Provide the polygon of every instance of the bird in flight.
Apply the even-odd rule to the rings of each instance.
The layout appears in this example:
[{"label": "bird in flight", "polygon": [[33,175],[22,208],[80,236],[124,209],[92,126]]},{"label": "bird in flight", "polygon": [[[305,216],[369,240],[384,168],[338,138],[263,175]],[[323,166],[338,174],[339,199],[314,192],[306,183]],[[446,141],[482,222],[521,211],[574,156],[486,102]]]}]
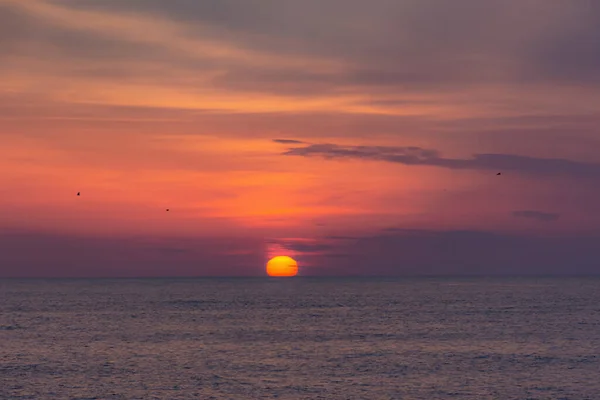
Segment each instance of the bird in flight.
[{"label": "bird in flight", "polygon": [[80,192],[77,192],[77,196],[80,196]]},{"label": "bird in flight", "polygon": [[171,210],[167,208],[166,211],[170,211]]},{"label": "bird in flight", "polygon": [[502,174],[499,172],[495,175],[500,176]]}]

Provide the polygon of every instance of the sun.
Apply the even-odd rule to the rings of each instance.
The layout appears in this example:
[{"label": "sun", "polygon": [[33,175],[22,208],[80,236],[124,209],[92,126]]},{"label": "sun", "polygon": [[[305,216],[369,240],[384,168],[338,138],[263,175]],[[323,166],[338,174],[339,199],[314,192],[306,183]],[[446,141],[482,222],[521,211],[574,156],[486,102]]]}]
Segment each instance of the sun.
[{"label": "sun", "polygon": [[268,261],[266,268],[266,271],[269,276],[276,277],[289,277],[296,276],[298,272],[298,265],[296,261],[292,258],[287,256],[277,256]]}]

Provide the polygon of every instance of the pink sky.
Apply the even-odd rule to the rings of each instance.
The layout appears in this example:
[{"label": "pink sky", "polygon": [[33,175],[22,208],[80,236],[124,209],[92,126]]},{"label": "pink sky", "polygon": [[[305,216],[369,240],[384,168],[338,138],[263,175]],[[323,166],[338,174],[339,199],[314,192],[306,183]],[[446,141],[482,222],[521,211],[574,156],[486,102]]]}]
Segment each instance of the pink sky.
[{"label": "pink sky", "polygon": [[371,1],[346,0],[302,1],[224,0],[219,2],[87,0],[38,1],[0,0],[0,276],[83,276],[264,275],[264,262],[273,255],[290,255],[298,259],[302,275],[505,273],[595,273],[599,271],[600,197],[600,8],[593,2],[497,1]]}]

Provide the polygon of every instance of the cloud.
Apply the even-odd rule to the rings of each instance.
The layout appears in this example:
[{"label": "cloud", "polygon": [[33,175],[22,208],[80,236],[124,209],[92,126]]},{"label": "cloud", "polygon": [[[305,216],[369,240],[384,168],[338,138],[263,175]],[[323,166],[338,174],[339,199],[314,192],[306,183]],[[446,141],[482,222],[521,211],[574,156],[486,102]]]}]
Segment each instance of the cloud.
[{"label": "cloud", "polygon": [[506,154],[476,154],[467,159],[443,158],[437,150],[426,149],[418,147],[370,146],[345,146],[326,143],[324,144],[312,144],[301,147],[290,148],[282,154],[288,156],[301,156],[305,157],[318,156],[328,159],[347,159],[381,161],[416,166],[429,166],[460,170],[511,171],[540,176],[548,176],[563,175],[584,178],[600,178],[600,164],[582,162],[557,158],[541,158],[526,156]]},{"label": "cloud", "polygon": [[[297,239],[285,239],[273,241],[297,254],[308,275],[444,275],[467,274],[481,275],[548,274],[597,274],[600,257],[596,249],[600,233],[529,236],[485,231],[459,230],[438,231],[396,228],[355,237],[351,241],[322,238],[317,240]],[[153,276],[199,276],[264,275],[264,255],[261,241],[256,239],[161,238],[110,238],[57,235],[40,233],[7,232],[0,234],[0,277],[65,277],[128,276],[132,277]]]},{"label": "cloud", "polygon": [[330,250],[334,247],[326,243],[318,243],[314,240],[300,239],[276,239],[274,240],[270,240],[267,244],[274,244],[279,246],[283,249],[291,251],[295,253],[319,253]]},{"label": "cloud", "polygon": [[[600,257],[597,251],[597,244],[600,237],[600,233],[594,232],[583,234],[565,234],[556,236],[532,235],[525,235],[473,230],[449,230],[445,231],[409,229],[398,228],[380,233],[368,234],[352,242],[338,242],[336,248],[324,254],[325,259],[310,270],[317,274],[386,275],[530,275],[543,274],[597,274]],[[342,259],[327,257],[330,253],[347,255]]]},{"label": "cloud", "polygon": [[[258,0],[225,0],[213,2],[139,0],[121,1],[66,0],[55,2],[9,0],[0,5],[0,44],[6,44],[1,54],[33,59],[27,73],[47,71],[51,67],[50,75],[101,77],[123,81],[169,85],[190,90],[197,87],[264,93],[307,95],[314,98],[333,93],[369,93],[361,101],[384,106],[425,100],[438,104],[441,88],[452,88],[462,92],[466,86],[511,83],[532,93],[528,86],[557,81],[598,83],[600,52],[595,44],[600,36],[597,7],[575,2],[549,6],[543,1],[514,2],[488,1],[485,5],[473,0],[457,0],[450,5],[443,1],[333,0],[325,1],[281,2]],[[476,94],[468,94],[474,103],[478,102]],[[197,96],[207,96],[203,89]]]},{"label": "cloud", "polygon": [[0,232],[0,277],[137,277],[160,276],[226,276],[257,275],[261,274],[263,257],[259,240],[248,238],[204,238],[182,237],[112,237],[88,236],[17,231]]},{"label": "cloud", "polygon": [[[144,11],[144,6],[135,13],[110,12],[92,7],[80,7],[84,3],[74,4],[70,7],[48,2],[32,1],[25,3],[18,1],[8,0],[8,4],[13,6],[21,14],[25,13],[30,18],[45,22],[46,28],[33,33],[38,35],[61,30],[95,35],[107,39],[118,39],[119,43],[126,42],[138,45],[149,45],[163,50],[165,56],[171,56],[178,51],[180,56],[204,60],[209,59],[239,62],[265,66],[274,62],[280,65],[298,65],[302,62],[311,62],[305,58],[301,61],[292,57],[283,59],[275,54],[252,50],[248,47],[243,47],[223,37],[219,38],[209,33],[210,27],[184,24],[165,17],[165,15],[150,15]],[[71,35],[55,37],[57,43],[65,43],[70,48]],[[83,43],[76,39],[73,47],[81,48]],[[146,55],[152,55],[147,50]]]},{"label": "cloud", "polygon": [[431,231],[420,229],[399,228],[393,227],[387,227],[389,228],[384,228],[380,231],[385,233],[384,234],[392,233],[398,235],[406,235],[419,236],[436,234],[436,232],[435,231]]},{"label": "cloud", "polygon": [[399,82],[454,83],[486,79],[563,79],[574,80],[589,79],[591,74],[598,76],[599,51],[597,44],[600,30],[598,22],[599,7],[585,2],[566,2],[549,6],[544,0],[518,1],[497,1],[458,0],[451,2],[428,0],[375,0],[367,3],[361,0],[308,0],[300,2],[281,2],[266,0],[223,0],[218,2],[138,0],[122,1],[65,0],[61,2],[66,8],[110,15],[123,14],[165,19],[184,26],[202,26],[205,33],[218,34],[236,45],[284,55],[333,56],[347,61],[358,69],[375,73],[357,74],[356,79],[395,83]]},{"label": "cloud", "polygon": [[307,143],[299,140],[283,139],[273,139],[273,143],[274,142],[282,144],[304,144]]},{"label": "cloud", "polygon": [[[583,234],[571,233],[552,236],[515,234],[481,230],[436,230],[401,228],[387,228],[374,233],[350,237],[323,237],[312,242],[313,247],[297,246],[298,255],[306,258],[307,275],[388,275],[392,276],[415,275],[512,275],[563,274],[598,274],[599,255],[596,249],[600,232],[591,232]],[[296,243],[302,242],[297,238]]]},{"label": "cloud", "polygon": [[561,214],[554,213],[550,213],[537,211],[525,210],[520,211],[515,211],[511,214],[515,217],[519,218],[523,218],[534,219],[540,221],[549,222],[558,220]]},{"label": "cloud", "polygon": [[361,238],[358,236],[347,236],[333,235],[331,236],[325,236],[324,239],[331,240],[356,240]]}]

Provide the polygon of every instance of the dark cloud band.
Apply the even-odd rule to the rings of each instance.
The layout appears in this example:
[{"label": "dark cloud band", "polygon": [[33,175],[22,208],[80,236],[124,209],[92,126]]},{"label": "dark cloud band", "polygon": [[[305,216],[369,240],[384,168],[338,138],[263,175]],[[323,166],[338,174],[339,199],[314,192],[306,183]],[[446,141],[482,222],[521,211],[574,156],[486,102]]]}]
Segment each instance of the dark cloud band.
[{"label": "dark cloud band", "polygon": [[520,218],[525,218],[532,219],[545,222],[549,222],[558,220],[561,214],[527,210],[523,210],[521,211],[515,211],[511,214],[515,217]]},{"label": "dark cloud band", "polygon": [[379,161],[417,166],[431,166],[450,169],[467,170],[511,171],[540,176],[550,176],[561,175],[585,178],[600,179],[600,164],[588,163],[565,159],[553,158],[541,158],[526,156],[506,154],[476,154],[467,159],[443,158],[438,151],[416,147],[368,146],[345,146],[326,143],[324,144],[312,144],[300,147],[290,148],[282,154],[288,156],[319,157],[330,159],[346,159]]}]

